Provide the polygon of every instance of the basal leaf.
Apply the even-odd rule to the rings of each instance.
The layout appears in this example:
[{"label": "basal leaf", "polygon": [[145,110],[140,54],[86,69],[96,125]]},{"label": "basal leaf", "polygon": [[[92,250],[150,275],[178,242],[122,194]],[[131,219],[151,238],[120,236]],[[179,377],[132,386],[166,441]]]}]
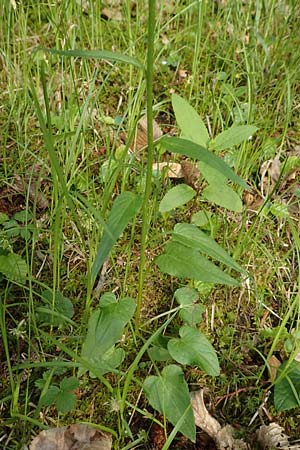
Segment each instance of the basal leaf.
[{"label": "basal leaf", "polygon": [[144,391],[152,407],[163,415],[175,426],[184,415],[185,417],[179,429],[181,433],[193,442],[195,442],[196,436],[195,422],[191,405],[187,383],[185,382],[184,375],[181,368],[175,365],[169,365],[163,369],[161,376],[151,376],[146,379],[143,386]]},{"label": "basal leaf", "polygon": [[209,147],[214,150],[219,152],[223,150],[227,149],[235,145],[239,145],[244,141],[250,138],[258,129],[256,126],[248,125],[234,125],[216,136],[210,143]]},{"label": "basal leaf", "polygon": [[0,255],[0,273],[5,274],[6,278],[12,281],[23,282],[26,280],[27,270],[27,265],[25,261],[18,255],[14,253],[11,253],[7,255]]},{"label": "basal leaf", "polygon": [[[81,357],[89,361],[92,365],[96,363],[100,364],[101,359],[102,359],[107,351],[112,348],[117,341],[121,338],[123,330],[125,326],[133,316],[136,306],[135,301],[131,298],[125,298],[117,302],[106,303],[97,310],[92,313],[88,323],[88,329],[86,337],[83,344]],[[97,370],[102,368],[98,365]]]},{"label": "basal leaf", "polygon": [[116,62],[120,62],[130,64],[139,68],[142,69],[144,68],[142,64],[136,59],[130,56],[120,53],[110,51],[102,50],[82,50],[78,49],[72,50],[63,50],[43,48],[38,48],[37,51],[40,50],[48,52],[52,54],[60,56],[73,57],[77,57],[91,59],[102,59],[111,61]]},{"label": "basal leaf", "polygon": [[245,189],[248,189],[248,185],[240,177],[236,175],[228,165],[220,158],[216,155],[205,148],[191,141],[184,139],[173,137],[166,137],[161,138],[160,142],[163,147],[172,152],[185,155],[191,158],[202,161],[219,171],[222,175],[241,186]]},{"label": "basal leaf", "polygon": [[92,269],[92,274],[94,279],[96,278],[102,266],[109,254],[113,246],[130,221],[137,214],[142,202],[142,198],[130,192],[124,192],[115,199],[111,210],[100,242],[95,260]]},{"label": "basal leaf", "polygon": [[224,185],[227,181],[227,177],[223,175],[219,171],[207,164],[202,161],[198,163],[199,170],[201,174],[208,183],[211,184]]},{"label": "basal leaf", "polygon": [[181,305],[190,305],[198,301],[199,297],[199,295],[195,288],[191,288],[186,286],[178,289],[175,291],[174,296],[177,302]]},{"label": "basal leaf", "polygon": [[200,368],[209,375],[214,376],[218,376],[220,373],[220,369],[217,355],[213,347],[205,336],[198,330],[196,328],[185,325],[179,330],[180,338],[171,339],[168,344],[168,350],[173,359],[182,364],[187,365],[196,366]]},{"label": "basal leaf", "polygon": [[219,184],[211,184],[204,189],[202,193],[202,198],[234,212],[242,212],[243,208],[242,200],[238,194],[230,187],[225,184],[217,185]]},{"label": "basal leaf", "polygon": [[275,384],[274,393],[274,401],[275,407],[278,411],[282,411],[291,409],[296,407],[299,408],[300,406],[300,362],[294,361],[290,362],[286,361],[278,368],[277,373],[277,380]]},{"label": "basal leaf", "polygon": [[184,138],[185,138],[198,144],[205,148],[206,148],[209,140],[209,136],[208,132],[204,123],[194,108],[183,98],[176,94],[172,94],[172,104],[176,119],[176,120]]},{"label": "basal leaf", "polygon": [[160,203],[159,210],[161,213],[170,211],[175,208],[183,205],[192,199],[196,194],[193,188],[185,184],[180,184],[170,189],[166,194],[165,194]]},{"label": "basal leaf", "polygon": [[215,265],[203,256],[199,254],[199,252],[176,242],[172,242],[166,246],[165,253],[159,256],[156,260],[161,271],[180,278],[192,279],[197,280],[230,285],[238,286],[240,283],[225,273]]},{"label": "basal leaf", "polygon": [[206,233],[199,229],[196,225],[184,223],[179,223],[175,225],[173,233],[173,240],[193,249],[198,250],[203,253],[230,267],[239,272],[245,273],[245,270],[213,239]]}]

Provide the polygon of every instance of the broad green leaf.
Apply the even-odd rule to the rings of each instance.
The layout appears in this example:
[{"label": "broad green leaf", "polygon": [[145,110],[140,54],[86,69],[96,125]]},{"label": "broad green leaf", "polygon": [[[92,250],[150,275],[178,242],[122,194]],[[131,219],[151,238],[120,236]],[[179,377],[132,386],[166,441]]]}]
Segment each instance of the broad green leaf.
[{"label": "broad green leaf", "polygon": [[275,384],[274,393],[274,401],[275,407],[278,411],[282,411],[291,409],[296,407],[299,408],[300,406],[300,362],[294,361],[290,362],[286,361],[278,368],[277,375],[277,380]]},{"label": "broad green leaf", "polygon": [[186,246],[204,253],[220,262],[221,262],[239,272],[246,273],[244,269],[213,239],[207,234],[201,230],[196,226],[192,224],[180,223],[175,225],[173,233],[173,241],[178,242]]},{"label": "broad green leaf", "polygon": [[188,287],[184,287],[176,290],[174,296],[177,302],[184,307],[179,313],[179,315],[182,320],[190,325],[194,326],[201,322],[202,316],[205,309],[202,305],[196,303],[199,299],[199,294],[195,289]]},{"label": "broad green leaf", "polygon": [[72,391],[78,388],[79,386],[79,380],[75,377],[71,377],[67,378],[64,378],[60,383],[60,390],[63,391]]},{"label": "broad green leaf", "polygon": [[56,399],[55,403],[58,411],[62,413],[66,413],[73,410],[75,407],[77,399],[75,393],[74,393],[70,391],[63,391],[61,392],[60,392]]},{"label": "broad green leaf", "polygon": [[199,297],[199,295],[197,291],[193,288],[187,287],[184,287],[177,289],[174,294],[174,296],[179,305],[190,305],[198,301]]},{"label": "broad green leaf", "polygon": [[161,201],[159,206],[159,210],[161,213],[170,211],[175,208],[183,205],[192,199],[196,194],[193,188],[185,184],[180,184],[170,189],[164,196]]},{"label": "broad green leaf", "polygon": [[103,59],[115,62],[120,62],[130,64],[139,68],[142,69],[144,68],[141,62],[134,58],[124,54],[110,51],[102,50],[82,50],[78,49],[72,50],[63,50],[43,48],[38,48],[37,50],[45,51],[55,55],[61,56],[72,57],[77,57],[91,59]]},{"label": "broad green leaf", "polygon": [[227,149],[235,145],[239,145],[244,141],[250,138],[258,129],[256,126],[248,125],[233,125],[233,126],[219,134],[211,142],[210,140],[209,148],[219,152],[223,150]]},{"label": "broad green leaf", "polygon": [[150,347],[148,351],[149,356],[152,360],[157,361],[167,361],[172,360],[172,359],[167,349],[164,348],[156,345]]},{"label": "broad green leaf", "polygon": [[46,392],[41,398],[41,404],[44,406],[48,406],[54,404],[60,392],[59,388],[56,386],[51,385]]},{"label": "broad green leaf", "polygon": [[218,184],[216,185],[225,184],[227,181],[227,177],[223,175],[217,170],[209,165],[203,162],[199,162],[198,165],[199,170],[201,174],[204,178],[209,184]]},{"label": "broad green leaf", "polygon": [[183,98],[176,94],[172,94],[172,104],[176,119],[176,120],[184,138],[192,141],[206,148],[209,140],[209,136],[208,132],[204,123],[194,108]]},{"label": "broad green leaf", "polygon": [[70,299],[64,296],[59,292],[54,293],[49,289],[43,291],[41,295],[44,305],[48,305],[48,310],[45,308],[40,308],[38,312],[38,319],[43,322],[49,324],[53,326],[61,326],[65,322],[65,318],[71,319],[74,313],[74,308],[72,303]]},{"label": "broad green leaf", "polygon": [[92,269],[92,273],[94,281],[97,276],[102,266],[109,254],[113,246],[130,221],[137,214],[142,202],[142,198],[130,192],[124,192],[115,199],[108,217],[107,223],[103,233]]},{"label": "broad green leaf", "polygon": [[205,336],[196,328],[185,325],[179,331],[180,338],[171,339],[168,344],[168,350],[173,359],[182,364],[187,365],[196,366],[200,368],[209,375],[214,376],[218,376],[220,373],[220,369],[217,355],[213,347]]},{"label": "broad green leaf", "polygon": [[198,211],[197,213],[193,214],[191,221],[192,224],[194,224],[199,227],[204,227],[208,225],[210,221],[211,213],[207,211]]},{"label": "broad green leaf", "polygon": [[217,185],[218,184],[213,184],[208,186],[203,190],[202,194],[202,198],[234,212],[242,212],[243,208],[242,200],[238,194],[230,187],[225,184]]},{"label": "broad green leaf", "polygon": [[175,427],[184,414],[185,417],[179,429],[181,433],[193,442],[196,440],[196,435],[195,422],[191,405],[189,393],[187,384],[184,378],[183,372],[181,368],[175,365],[169,365],[163,369],[161,376],[153,376],[147,377],[143,385],[144,391],[152,407],[163,415],[164,415]]},{"label": "broad green leaf", "polygon": [[[90,377],[94,378],[98,377],[99,373],[103,375],[114,370],[121,365],[125,357],[125,351],[121,348],[116,348],[114,346],[102,355],[96,355],[89,359],[89,363],[97,370],[97,374],[90,370]],[[87,370],[84,368],[80,368],[79,373],[79,377]]]},{"label": "broad green leaf", "polygon": [[211,262],[208,260],[197,251],[193,249],[176,242],[172,242],[166,246],[165,253],[159,256],[156,261],[161,271],[180,278],[191,279],[236,286],[239,286],[239,282],[228,275]]},{"label": "broad green leaf", "polygon": [[25,261],[18,255],[14,253],[11,253],[7,255],[0,255],[0,273],[6,276],[6,278],[12,281],[23,282],[26,280],[27,270],[27,265]]},{"label": "broad green leaf", "polygon": [[[135,302],[132,298],[125,298],[117,302],[111,301],[111,303],[106,303],[97,310],[92,313],[88,323],[88,328],[87,335],[83,344],[81,356],[92,364],[90,365],[96,364],[96,369],[100,369],[106,370],[109,358],[105,362],[105,353],[112,348],[117,341],[121,338],[123,330],[125,326],[133,316],[136,307]],[[104,367],[101,367],[101,360],[104,359]],[[82,369],[78,372],[81,374],[86,370]],[[120,353],[118,353],[116,357],[120,359]],[[113,355],[115,362],[116,354]]]},{"label": "broad green leaf", "polygon": [[248,186],[245,181],[235,174],[229,166],[220,158],[216,155],[205,148],[195,143],[188,140],[174,137],[166,137],[161,138],[160,142],[163,147],[172,152],[185,155],[191,158],[202,161],[219,171],[223,175],[228,179],[238,184],[245,189],[248,189]]}]

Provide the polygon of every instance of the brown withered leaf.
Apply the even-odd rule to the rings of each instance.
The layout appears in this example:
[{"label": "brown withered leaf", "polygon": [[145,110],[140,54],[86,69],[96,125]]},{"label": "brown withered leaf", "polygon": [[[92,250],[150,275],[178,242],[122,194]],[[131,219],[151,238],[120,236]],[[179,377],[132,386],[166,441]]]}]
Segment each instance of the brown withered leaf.
[{"label": "brown withered leaf", "polygon": [[223,450],[248,450],[249,448],[247,444],[242,440],[233,438],[233,428],[229,425],[222,427],[216,419],[211,416],[206,408],[204,401],[203,394],[203,390],[199,390],[191,393],[191,402],[194,415],[195,419],[195,424],[208,434],[215,442],[218,449]]},{"label": "brown withered leaf", "polygon": [[[132,150],[137,151],[138,151],[146,147],[147,147],[148,143],[147,134],[147,116],[143,116],[139,121],[138,123],[137,132],[134,140],[131,146]],[[157,122],[153,119],[153,137],[154,141],[160,138],[163,134],[161,129]]]},{"label": "brown withered leaf", "polygon": [[110,450],[112,446],[112,438],[110,434],[106,433],[87,425],[81,424],[74,424],[68,426],[46,430],[44,430],[37,435],[31,442],[29,448],[31,450]]},{"label": "brown withered leaf", "polygon": [[267,195],[274,187],[279,178],[281,169],[281,164],[278,156],[277,156],[273,159],[263,162],[260,169],[261,179],[260,183],[261,193],[263,197]]},{"label": "brown withered leaf", "polygon": [[269,358],[268,362],[269,370],[270,381],[273,382],[275,381],[277,375],[277,371],[281,364],[281,363],[278,358],[274,355],[273,355]]},{"label": "brown withered leaf", "polygon": [[123,19],[122,13],[120,9],[116,7],[115,8],[111,7],[112,8],[103,8],[101,12],[101,17],[105,19],[118,21],[122,21]]},{"label": "brown withered leaf", "polygon": [[268,425],[262,425],[259,429],[256,434],[257,436],[257,440],[263,449],[267,450],[268,449],[280,448],[281,449],[288,450],[289,448],[295,450],[299,450],[300,446],[298,445],[290,447],[288,440],[288,436],[284,432],[283,428],[277,424],[273,422]]},{"label": "brown withered leaf", "polygon": [[178,163],[172,162],[162,162],[160,163],[154,162],[152,168],[160,173],[164,172],[168,178],[175,179],[179,179],[184,177],[184,175],[182,169],[182,165]]}]

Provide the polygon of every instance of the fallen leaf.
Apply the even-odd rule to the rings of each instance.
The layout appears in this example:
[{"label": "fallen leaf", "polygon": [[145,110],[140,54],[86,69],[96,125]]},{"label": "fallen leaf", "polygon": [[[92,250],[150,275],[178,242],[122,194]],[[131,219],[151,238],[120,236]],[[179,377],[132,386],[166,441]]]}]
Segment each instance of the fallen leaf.
[{"label": "fallen leaf", "polygon": [[295,446],[289,447],[288,436],[284,433],[284,429],[276,423],[270,423],[268,426],[262,425],[257,432],[257,440],[264,450],[276,448],[283,448],[287,450],[291,448],[294,450],[299,450],[300,446]]},{"label": "fallen leaf", "polygon": [[159,171],[157,172],[161,173],[165,172],[166,176],[172,179],[172,178],[177,179],[183,178],[184,176],[182,169],[182,165],[178,163],[170,162],[166,162],[158,163],[154,162],[152,167],[154,171]]},{"label": "fallen leaf", "polygon": [[[134,151],[138,150],[138,151],[146,147],[147,147],[148,143],[147,134],[147,116],[143,116],[139,121],[138,123],[137,132],[133,143],[132,146]],[[160,138],[163,134],[161,129],[157,122],[153,119],[153,139],[154,141]]]},{"label": "fallen leaf", "polygon": [[203,395],[203,390],[199,390],[191,393],[191,402],[195,420],[195,424],[208,434],[215,442],[218,449],[223,450],[248,450],[249,448],[247,444],[242,440],[233,438],[233,428],[229,425],[222,427],[217,420],[212,417],[207,410],[204,402]]},{"label": "fallen leaf", "polygon": [[277,374],[277,370],[279,366],[280,368],[281,363],[278,358],[274,355],[273,355],[269,358],[268,362],[269,368],[270,381],[273,383],[275,381]]},{"label": "fallen leaf", "polygon": [[267,195],[274,187],[279,178],[281,170],[281,164],[278,156],[276,156],[273,160],[271,159],[264,162],[261,166],[260,172],[261,176],[260,186],[261,190],[261,193],[263,197]]},{"label": "fallen leaf", "polygon": [[31,450],[110,450],[112,446],[112,439],[111,435],[90,426],[82,424],[74,424],[68,426],[41,431],[31,442],[29,448]]},{"label": "fallen leaf", "polygon": [[105,19],[118,21],[122,21],[123,19],[123,17],[121,11],[117,8],[103,8],[101,12],[101,17]]}]

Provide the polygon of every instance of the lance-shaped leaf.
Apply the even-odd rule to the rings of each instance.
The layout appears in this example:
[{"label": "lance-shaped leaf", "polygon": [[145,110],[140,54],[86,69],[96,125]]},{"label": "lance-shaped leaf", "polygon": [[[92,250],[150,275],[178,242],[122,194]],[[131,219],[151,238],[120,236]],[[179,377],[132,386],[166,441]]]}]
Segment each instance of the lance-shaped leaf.
[{"label": "lance-shaped leaf", "polygon": [[198,114],[194,108],[183,98],[176,94],[172,94],[172,104],[176,119],[176,120],[184,138],[192,141],[206,148],[209,140],[209,135],[205,125],[203,121]]},{"label": "lance-shaped leaf", "polygon": [[129,192],[124,192],[115,199],[107,221],[107,223],[102,236],[92,270],[93,279],[95,280],[102,266],[109,254],[113,246],[127,225],[137,213],[141,205],[142,201],[141,197]]},{"label": "lance-shaped leaf", "polygon": [[173,241],[178,242],[186,246],[204,253],[209,256],[241,273],[246,273],[244,269],[213,239],[206,233],[201,230],[196,226],[192,224],[183,223],[179,223],[175,225],[173,233]]},{"label": "lance-shaped leaf", "polygon": [[108,60],[114,62],[120,62],[129,64],[137,67],[141,69],[144,68],[141,62],[134,58],[130,56],[120,53],[104,50],[83,50],[79,49],[71,50],[65,50],[42,48],[37,48],[36,51],[40,50],[48,52],[55,55],[69,57],[78,57],[90,59],[95,59]]},{"label": "lance-shaped leaf", "polygon": [[217,170],[228,179],[238,184],[245,189],[248,189],[248,186],[245,181],[235,174],[231,168],[220,158],[216,155],[205,148],[191,141],[184,139],[174,137],[170,137],[164,136],[160,141],[161,145],[166,148],[166,149],[175,153],[182,154],[200,161],[204,162]]},{"label": "lance-shaped leaf", "polygon": [[223,150],[227,149],[235,145],[239,145],[244,141],[250,138],[258,129],[256,126],[248,125],[234,125],[226,130],[222,132],[218,135],[210,142],[209,147],[210,148],[219,152]]},{"label": "lance-shaped leaf", "polygon": [[156,261],[161,271],[180,278],[185,278],[214,283],[226,284],[228,285],[239,286],[239,282],[224,272],[205,257],[200,255],[198,251],[176,242],[172,242],[166,246],[165,253],[157,257]]},{"label": "lance-shaped leaf", "polygon": [[190,398],[187,384],[185,381],[183,372],[181,368],[175,365],[169,365],[163,369],[161,376],[151,376],[146,379],[143,386],[146,395],[152,407],[163,415],[175,426],[183,418],[181,425],[179,427],[179,431],[185,436],[195,443],[196,435],[195,422],[191,406]]}]

